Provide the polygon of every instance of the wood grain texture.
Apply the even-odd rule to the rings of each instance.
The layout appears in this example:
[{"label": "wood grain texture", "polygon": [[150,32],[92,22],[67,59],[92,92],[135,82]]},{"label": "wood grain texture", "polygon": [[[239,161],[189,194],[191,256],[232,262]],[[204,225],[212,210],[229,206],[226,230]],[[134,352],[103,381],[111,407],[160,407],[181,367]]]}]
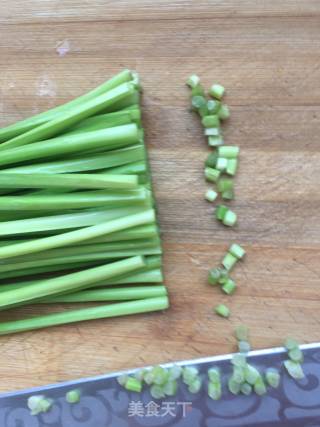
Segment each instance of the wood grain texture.
[{"label": "wood grain texture", "polygon": [[[250,325],[253,345],[258,348],[278,345],[287,334],[292,333],[303,342],[319,341],[320,213],[319,178],[320,91],[319,28],[320,4],[318,0],[246,1],[226,0],[173,1],[165,0],[96,0],[84,1],[2,0],[0,7],[0,120],[3,125],[65,101],[95,86],[124,67],[138,69],[144,84],[144,116],[165,251],[165,273],[171,299],[171,308],[168,312],[66,326],[0,338],[0,390],[9,390],[165,361],[211,355],[234,350],[233,329],[240,321]],[[239,226],[233,230],[224,229],[213,218],[213,208],[202,199],[206,188],[203,178],[203,161],[208,153],[198,120],[188,111],[189,95],[184,83],[190,72],[198,72],[207,85],[215,81],[222,82],[228,89],[227,100],[233,115],[225,129],[226,142],[241,145],[241,164],[236,184],[237,198],[232,204],[239,215]],[[239,288],[235,297],[228,298],[206,284],[207,268],[217,265],[228,246],[233,240],[242,243],[248,251],[247,259],[233,272]],[[228,302],[233,315],[228,322],[212,314],[212,307],[219,302]],[[63,40],[69,40],[71,49],[64,57],[57,56],[56,45]],[[31,307],[16,313],[36,313]]]}]

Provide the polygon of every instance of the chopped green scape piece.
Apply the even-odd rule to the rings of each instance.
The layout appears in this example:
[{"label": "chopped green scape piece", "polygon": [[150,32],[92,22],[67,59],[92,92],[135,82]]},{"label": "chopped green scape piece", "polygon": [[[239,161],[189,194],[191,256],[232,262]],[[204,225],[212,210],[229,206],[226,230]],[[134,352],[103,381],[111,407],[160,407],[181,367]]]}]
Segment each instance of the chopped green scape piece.
[{"label": "chopped green scape piece", "polygon": [[219,382],[209,382],[208,385],[208,395],[211,399],[215,400],[219,400],[221,398],[222,394],[221,383]]},{"label": "chopped green scape piece", "polygon": [[228,163],[227,165],[226,172],[227,174],[232,176],[236,175],[238,167],[238,159],[228,159]]},{"label": "chopped green scape piece", "polygon": [[215,168],[218,157],[218,155],[216,151],[212,151],[208,156],[205,162],[205,165],[210,168]]},{"label": "chopped green scape piece", "polygon": [[246,356],[242,354],[238,353],[236,354],[234,354],[231,360],[232,365],[237,366],[235,367],[247,368],[248,364],[247,366]]},{"label": "chopped green scape piece", "polygon": [[224,257],[222,261],[222,264],[223,266],[228,272],[231,271],[238,261],[238,257],[237,259],[235,256],[228,252]]},{"label": "chopped green scape piece", "polygon": [[200,84],[198,84],[198,85],[192,88],[191,91],[191,95],[194,96],[200,96],[205,97],[205,91],[202,85]]},{"label": "chopped green scape piece", "polygon": [[222,157],[218,157],[216,164],[216,169],[222,172],[224,172],[226,169],[228,161],[228,159]]},{"label": "chopped green scape piece", "polygon": [[239,260],[243,258],[244,257],[246,253],[245,251],[240,245],[236,244],[232,244],[229,249],[229,253],[231,254]]},{"label": "chopped green scape piece", "polygon": [[300,348],[298,347],[296,348],[294,348],[288,351],[288,355],[291,361],[297,362],[302,363],[304,359],[303,354]]},{"label": "chopped green scape piece", "polygon": [[207,102],[205,98],[203,96],[197,95],[198,96],[193,96],[192,99],[191,103],[193,108],[197,111],[203,108],[206,108],[207,104]]},{"label": "chopped green scape piece", "polygon": [[208,281],[210,285],[215,285],[219,284],[219,280],[221,277],[221,269],[217,268],[215,268],[211,270],[210,269],[208,277]]},{"label": "chopped green scape piece", "polygon": [[284,344],[287,350],[291,350],[297,348],[299,348],[299,344],[298,343],[295,339],[291,338],[287,338],[285,341],[285,344]]},{"label": "chopped green scape piece", "polygon": [[[220,178],[217,184],[217,188],[218,192],[222,193],[229,190],[233,190],[234,186],[234,183],[232,179],[228,178]],[[218,159],[218,160],[219,161],[221,158]]]},{"label": "chopped green scape piece", "polygon": [[200,78],[195,74],[194,74],[190,76],[187,81],[187,85],[191,88],[193,88],[199,85],[200,83]]},{"label": "chopped green scape piece", "polygon": [[206,201],[207,199],[210,203],[211,202],[215,201],[218,196],[218,193],[215,191],[211,189],[208,189],[205,195]]},{"label": "chopped green scape piece", "polygon": [[228,106],[224,104],[222,104],[218,112],[218,115],[221,120],[225,120],[229,118],[230,116],[230,111]]},{"label": "chopped green scape piece", "polygon": [[217,136],[209,136],[208,139],[208,145],[211,147],[215,147],[220,146],[224,144],[224,141],[221,135]]},{"label": "chopped green scape piece", "polygon": [[273,368],[268,368],[265,374],[266,381],[268,385],[274,388],[278,388],[280,383],[280,374],[278,370]]},{"label": "chopped green scape piece", "polygon": [[75,390],[71,390],[66,393],[66,401],[71,404],[74,404],[79,402],[80,401],[81,393],[79,389],[73,389]]},{"label": "chopped green scape piece", "polygon": [[142,382],[133,377],[129,377],[126,382],[125,384],[125,388],[129,391],[137,392],[140,393],[142,389]]},{"label": "chopped green scape piece", "polygon": [[260,375],[259,377],[256,381],[254,385],[254,390],[257,395],[261,396],[265,394],[266,394],[267,390],[263,379]]},{"label": "chopped green scape piece", "polygon": [[218,205],[216,209],[215,214],[217,219],[223,221],[229,209],[227,206],[223,205]]},{"label": "chopped green scape piece", "polygon": [[257,369],[251,365],[249,364],[247,364],[245,368],[245,378],[246,382],[252,385],[254,385],[261,376],[261,375]]},{"label": "chopped green scape piece", "polygon": [[126,383],[129,377],[127,374],[122,374],[124,375],[120,375],[117,379],[117,382],[120,384],[118,385],[125,386]]},{"label": "chopped green scape piece", "polygon": [[192,383],[188,385],[188,390],[190,393],[195,394],[199,392],[202,386],[202,382],[200,377],[197,377]]},{"label": "chopped green scape piece", "polygon": [[134,376],[137,380],[142,382],[144,379],[144,377],[148,371],[147,369],[140,369],[134,373]]},{"label": "chopped green scape piece", "polygon": [[210,115],[214,114],[218,114],[221,106],[221,102],[216,100],[208,100],[207,103],[207,109]]},{"label": "chopped green scape piece", "polygon": [[169,380],[176,380],[180,378],[182,374],[183,370],[182,366],[174,365],[169,369]]},{"label": "chopped green scape piece", "polygon": [[220,285],[222,285],[226,284],[229,279],[229,277],[228,273],[224,268],[220,268],[220,276],[219,281],[218,279]]},{"label": "chopped green scape piece", "polygon": [[250,395],[252,392],[252,385],[251,385],[247,383],[243,383],[242,385],[241,383],[241,387],[240,390],[242,394],[246,395]]},{"label": "chopped green scape piece", "polygon": [[229,295],[233,294],[234,293],[236,289],[236,285],[234,281],[230,278],[223,284],[222,288],[223,292]]},{"label": "chopped green scape piece", "polygon": [[230,316],[230,310],[227,306],[223,304],[218,304],[214,309],[216,313],[217,314],[222,317],[227,318]]},{"label": "chopped green scape piece", "polygon": [[210,368],[208,371],[208,375],[210,382],[215,383],[220,383],[221,379],[221,377],[220,370],[217,368]]},{"label": "chopped green scape piece", "polygon": [[221,100],[225,92],[225,88],[222,85],[218,84],[213,84],[210,89],[209,92],[210,95],[215,98],[219,100]]},{"label": "chopped green scape piece", "polygon": [[228,209],[228,210],[225,215],[222,221],[224,225],[229,226],[231,227],[235,225],[237,221],[237,217],[236,213]]},{"label": "chopped green scape piece", "polygon": [[221,197],[225,200],[233,200],[235,196],[234,191],[232,190],[226,190],[228,191],[224,191],[221,195]]},{"label": "chopped green scape piece", "polygon": [[217,127],[212,127],[210,128],[205,128],[204,132],[205,136],[210,136],[208,137],[212,136],[216,137],[221,136],[220,129]]},{"label": "chopped green scape piece", "polygon": [[207,115],[209,116],[204,116],[202,119],[202,125],[206,128],[219,128],[220,124],[220,121],[218,116],[216,115]]},{"label": "chopped green scape piece", "polygon": [[241,384],[245,381],[245,375],[244,368],[239,366],[234,366],[232,376],[233,381],[238,383]]},{"label": "chopped green scape piece", "polygon": [[194,367],[192,367],[186,366],[188,367],[184,367],[182,373],[183,382],[187,385],[191,385],[198,377],[198,369]]},{"label": "chopped green scape piece", "polygon": [[228,388],[231,393],[235,395],[238,395],[240,393],[241,389],[241,384],[238,383],[234,381],[234,380],[231,376],[228,381]]},{"label": "chopped green scape piece", "polygon": [[297,379],[301,379],[305,376],[302,368],[300,364],[300,363],[292,361],[293,360],[286,360],[284,363],[284,365],[288,373],[292,378]]},{"label": "chopped green scape piece", "polygon": [[169,374],[168,370],[160,366],[155,366],[157,367],[152,368],[151,373],[153,377],[153,383],[158,385],[162,385],[166,383],[167,382],[169,378]]},{"label": "chopped green scape piece", "polygon": [[175,396],[177,392],[178,385],[176,380],[168,380],[163,386],[163,393],[167,396]]},{"label": "chopped green scape piece", "polygon": [[217,182],[220,176],[220,171],[213,168],[206,167],[204,172],[205,174],[206,180],[212,182]]},{"label": "chopped green scape piece", "polygon": [[165,397],[165,394],[163,390],[163,387],[159,385],[155,385],[155,384],[151,386],[150,391],[151,396],[155,399],[160,399]]}]

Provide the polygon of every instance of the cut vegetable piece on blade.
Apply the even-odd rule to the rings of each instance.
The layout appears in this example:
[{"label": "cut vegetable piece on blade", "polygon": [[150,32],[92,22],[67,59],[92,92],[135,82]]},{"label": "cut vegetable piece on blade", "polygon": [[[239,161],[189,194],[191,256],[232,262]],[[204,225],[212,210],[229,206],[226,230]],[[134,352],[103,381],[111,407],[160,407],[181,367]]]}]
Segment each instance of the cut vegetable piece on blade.
[{"label": "cut vegetable piece on blade", "polygon": [[46,327],[78,322],[86,320],[92,320],[113,317],[164,310],[168,308],[169,304],[167,297],[160,297],[156,298],[152,298],[135,301],[125,302],[100,306],[75,310],[71,310],[30,318],[23,319],[15,321],[4,322],[0,323],[0,335],[20,332],[43,328]]},{"label": "cut vegetable piece on blade", "polygon": [[74,404],[79,402],[81,397],[81,393],[79,389],[73,389],[75,390],[71,390],[66,393],[66,399],[67,403]]}]

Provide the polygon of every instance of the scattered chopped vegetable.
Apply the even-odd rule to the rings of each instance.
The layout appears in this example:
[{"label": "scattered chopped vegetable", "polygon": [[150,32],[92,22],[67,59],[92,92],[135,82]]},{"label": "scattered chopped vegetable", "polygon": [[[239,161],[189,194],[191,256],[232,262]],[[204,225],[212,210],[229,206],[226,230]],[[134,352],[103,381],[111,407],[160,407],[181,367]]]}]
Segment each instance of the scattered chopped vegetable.
[{"label": "scattered chopped vegetable", "polygon": [[238,146],[225,146],[227,145],[219,147],[218,148],[218,156],[221,157],[228,159],[234,159],[238,157],[239,153],[240,150]]},{"label": "scattered chopped vegetable", "polygon": [[209,92],[211,96],[219,100],[221,100],[225,92],[225,88],[222,85],[218,84],[213,84],[210,89]]},{"label": "scattered chopped vegetable", "polygon": [[206,128],[219,128],[220,124],[220,121],[218,116],[216,115],[209,115],[202,118],[202,125]]},{"label": "scattered chopped vegetable", "polygon": [[220,304],[216,306],[214,310],[215,310],[216,314],[217,314],[222,317],[227,318],[230,316],[230,310],[227,306],[223,304]]},{"label": "scattered chopped vegetable", "polygon": [[222,104],[218,112],[218,115],[221,120],[225,120],[229,118],[230,116],[230,111],[228,106],[224,104]]},{"label": "scattered chopped vegetable", "polygon": [[301,379],[305,376],[302,368],[300,363],[290,360],[286,360],[284,363],[284,365],[288,373],[292,378],[297,379]]},{"label": "scattered chopped vegetable", "polygon": [[224,141],[221,135],[217,136],[209,136],[208,139],[208,145],[211,147],[215,147],[220,146],[224,144]]},{"label": "scattered chopped vegetable", "polygon": [[225,215],[222,221],[224,225],[229,226],[231,227],[235,225],[237,221],[237,214],[229,209],[228,210]]},{"label": "scattered chopped vegetable", "polygon": [[233,281],[230,277],[222,287],[223,292],[229,295],[230,295],[234,293],[236,289],[236,285],[234,281]]},{"label": "scattered chopped vegetable", "polygon": [[291,360],[295,362],[302,363],[304,358],[303,359],[303,354],[300,348],[298,347],[296,348],[294,348],[288,351],[288,355],[290,359]]},{"label": "scattered chopped vegetable", "polygon": [[263,379],[261,375],[257,378],[257,379],[255,383],[254,384],[254,389],[255,393],[259,395],[260,396],[266,394],[267,390]]},{"label": "scattered chopped vegetable", "polygon": [[211,202],[215,201],[218,196],[218,193],[215,191],[211,189],[208,189],[205,195],[206,201],[207,199],[210,203]]},{"label": "scattered chopped vegetable", "polygon": [[250,395],[252,392],[252,385],[251,385],[247,383],[243,383],[242,385],[241,383],[241,387],[240,390],[242,394],[246,395]]},{"label": "scattered chopped vegetable", "polygon": [[221,398],[222,394],[221,384],[219,383],[208,382],[208,394],[210,398],[214,400],[218,400]]},{"label": "scattered chopped vegetable", "polygon": [[240,260],[241,259],[244,257],[246,252],[245,251],[240,245],[236,244],[232,244],[229,249],[229,253],[231,254],[235,257]]},{"label": "scattered chopped vegetable", "polygon": [[200,83],[200,78],[195,74],[194,74],[190,76],[187,81],[187,85],[192,88],[193,88],[199,85]]},{"label": "scattered chopped vegetable", "polygon": [[228,271],[231,271],[238,261],[238,258],[233,255],[229,252],[223,257],[222,264],[224,268]]},{"label": "scattered chopped vegetable", "polygon": [[221,173],[219,170],[212,168],[206,167],[204,172],[206,177],[207,181],[213,182],[217,182],[220,176],[220,172]]},{"label": "scattered chopped vegetable", "polygon": [[218,157],[216,164],[216,169],[222,172],[224,172],[226,170],[228,162],[228,158]]}]

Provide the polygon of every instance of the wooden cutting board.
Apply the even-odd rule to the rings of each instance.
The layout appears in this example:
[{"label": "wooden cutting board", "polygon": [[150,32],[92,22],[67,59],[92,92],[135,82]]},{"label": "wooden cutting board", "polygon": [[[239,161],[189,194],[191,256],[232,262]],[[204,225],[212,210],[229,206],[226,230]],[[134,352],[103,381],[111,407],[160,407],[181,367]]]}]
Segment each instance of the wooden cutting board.
[{"label": "wooden cutting board", "polygon": [[[320,91],[319,32],[320,4],[318,0],[269,0],[194,0],[125,0],[50,0],[2,0],[0,6],[0,122],[4,125],[66,101],[95,86],[125,67],[136,69],[141,75],[144,88],[144,118],[164,242],[166,283],[170,291],[171,307],[168,312],[66,326],[0,338],[0,391],[16,389],[149,364],[234,351],[233,328],[241,322],[250,325],[253,346],[257,348],[279,345],[289,333],[303,342],[319,341],[320,260],[320,140]],[[203,179],[203,162],[208,152],[197,117],[189,112],[189,94],[184,82],[192,72],[199,73],[206,85],[221,81],[228,90],[226,101],[231,107],[232,117],[225,126],[225,141],[241,147],[240,169],[236,182],[237,199],[232,204],[239,216],[239,224],[233,231],[220,226],[213,217],[213,207],[204,200],[203,195],[207,187]],[[237,267],[233,275],[238,285],[238,292],[229,298],[206,284],[207,269],[217,265],[231,242],[241,243],[248,252],[246,261]],[[223,320],[212,313],[212,307],[220,302],[228,303],[232,312],[231,320]],[[23,314],[36,313],[37,308],[24,309]]]}]

